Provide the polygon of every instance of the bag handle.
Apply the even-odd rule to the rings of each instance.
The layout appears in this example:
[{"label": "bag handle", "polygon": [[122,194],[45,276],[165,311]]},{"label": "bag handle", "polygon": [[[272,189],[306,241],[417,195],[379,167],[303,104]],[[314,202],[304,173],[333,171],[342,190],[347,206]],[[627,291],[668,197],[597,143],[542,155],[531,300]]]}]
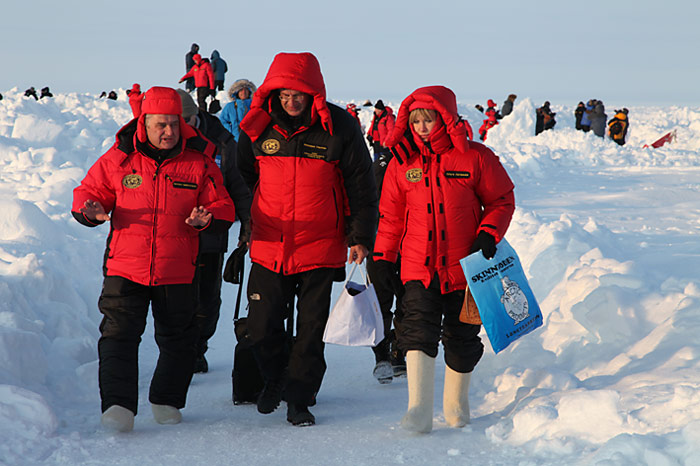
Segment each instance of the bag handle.
[{"label": "bag handle", "polygon": [[[371,283],[369,276],[367,273],[365,273],[362,267],[359,267],[360,272],[363,279],[366,285],[370,285]],[[355,261],[351,270],[346,279],[344,286],[346,286],[348,282],[352,277],[358,265]]]}]

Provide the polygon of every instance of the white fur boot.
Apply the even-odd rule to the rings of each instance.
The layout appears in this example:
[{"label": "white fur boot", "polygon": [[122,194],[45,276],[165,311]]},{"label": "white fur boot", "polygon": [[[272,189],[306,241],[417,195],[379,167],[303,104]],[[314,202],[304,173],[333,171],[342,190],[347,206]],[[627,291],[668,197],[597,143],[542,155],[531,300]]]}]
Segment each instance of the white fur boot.
[{"label": "white fur boot", "polygon": [[177,424],[181,422],[182,416],[180,412],[177,408],[167,405],[152,404],[152,410],[154,418],[158,424]]},{"label": "white fur boot", "polygon": [[110,430],[118,432],[129,432],[133,430],[135,414],[130,410],[118,405],[111,405],[102,415],[101,422],[104,427]]},{"label": "white fur boot", "polygon": [[452,427],[463,427],[470,422],[468,394],[471,373],[460,373],[453,370],[447,365],[445,371],[443,402],[443,410],[446,423]]},{"label": "white fur boot", "polygon": [[423,351],[417,350],[411,350],[406,353],[406,359],[408,390],[408,410],[401,422],[401,426],[410,431],[422,433],[429,433],[432,429],[434,393],[435,359],[427,355]]}]

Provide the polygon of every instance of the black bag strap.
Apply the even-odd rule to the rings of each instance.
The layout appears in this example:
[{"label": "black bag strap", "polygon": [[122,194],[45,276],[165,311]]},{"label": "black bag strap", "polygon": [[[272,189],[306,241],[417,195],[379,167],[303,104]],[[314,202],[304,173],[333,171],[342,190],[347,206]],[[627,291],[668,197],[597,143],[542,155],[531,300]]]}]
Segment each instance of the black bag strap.
[{"label": "black bag strap", "polygon": [[234,323],[238,320],[239,316],[240,305],[243,285],[244,285],[244,267],[242,267],[239,273],[240,273],[240,280],[238,292],[235,306],[233,319]]}]

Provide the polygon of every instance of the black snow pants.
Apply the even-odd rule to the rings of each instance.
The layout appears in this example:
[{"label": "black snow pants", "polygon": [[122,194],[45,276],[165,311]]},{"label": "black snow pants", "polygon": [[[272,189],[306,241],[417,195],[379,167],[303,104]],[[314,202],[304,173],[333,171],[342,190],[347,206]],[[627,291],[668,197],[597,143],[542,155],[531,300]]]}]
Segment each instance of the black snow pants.
[{"label": "black snow pants", "polygon": [[222,271],[223,267],[224,253],[200,253],[197,260],[197,272],[195,280],[198,300],[196,315],[196,321],[199,328],[199,337],[197,345],[198,356],[204,355],[208,348],[208,340],[214,335],[220,315],[222,280]]},{"label": "black snow pants", "polygon": [[412,280],[407,282],[402,304],[403,312],[399,347],[404,353],[411,350],[421,350],[432,358],[438,355],[438,345],[441,338],[443,343],[445,363],[452,369],[461,373],[467,373],[472,371],[483,354],[484,347],[479,336],[481,326],[464,323],[458,320],[465,296],[465,291],[456,291],[445,294],[441,294],[439,278],[436,273],[427,290],[420,280]]},{"label": "black snow pants", "polygon": [[[296,274],[286,275],[272,271],[253,262],[248,283],[248,293],[249,307],[247,323],[256,359],[265,380],[281,379],[284,375],[285,366],[287,366],[286,383],[284,395],[287,402],[309,406],[320,386],[327,367],[324,356],[325,346],[322,339],[329,313],[332,283],[336,270],[331,268],[319,268]],[[285,325],[288,312],[287,305],[296,293],[297,301],[296,337],[290,353]]]},{"label": "black snow pants", "polygon": [[[379,268],[370,254],[367,258],[366,266],[368,274],[376,292],[383,320],[384,330],[384,340],[375,347],[373,349],[378,362],[387,356],[384,352],[388,353],[388,347],[391,337],[392,319],[395,331],[394,333],[397,340],[400,333],[401,319],[403,313],[401,303],[405,290],[400,278],[400,264],[393,264],[393,274],[388,276],[383,272],[387,270],[386,268]],[[391,313],[395,298],[396,298],[395,313]]]},{"label": "black snow pants", "polygon": [[103,412],[115,403],[137,414],[138,394],[138,349],[145,326],[150,303],[154,319],[155,339],[160,351],[156,367],[150,384],[149,401],[155,404],[169,405],[179,409],[185,406],[186,396],[193,372],[198,331],[194,318],[195,310],[195,287],[191,284],[182,284],[155,286],[144,286],[121,277],[107,276],[104,280],[102,292],[98,303],[103,319],[100,325],[101,337],[98,342],[99,364],[99,383]]}]

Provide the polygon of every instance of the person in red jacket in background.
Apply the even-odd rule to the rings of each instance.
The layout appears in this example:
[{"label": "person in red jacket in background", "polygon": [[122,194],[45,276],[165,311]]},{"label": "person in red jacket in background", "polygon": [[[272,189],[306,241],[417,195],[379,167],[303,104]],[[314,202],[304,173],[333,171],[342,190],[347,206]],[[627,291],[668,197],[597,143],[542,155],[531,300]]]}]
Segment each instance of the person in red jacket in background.
[{"label": "person in red jacket in background", "polygon": [[356,104],[352,103],[348,103],[346,106],[346,110],[352,115],[357,122],[361,129],[362,131],[362,124],[359,118],[359,110],[356,105]]},{"label": "person in red jacket in background", "polygon": [[488,119],[484,119],[482,124],[479,130],[480,139],[485,142],[488,130],[493,127],[498,125],[498,121],[499,115],[497,111],[495,102],[490,98],[487,103],[488,106],[485,112],[484,112]]},{"label": "person in red jacket in background", "polygon": [[374,110],[374,115],[369,129],[367,135],[368,140],[373,149],[374,160],[377,160],[381,154],[387,151],[385,142],[387,137],[393,131],[395,120],[391,107],[386,107],[381,99],[375,103]]},{"label": "person in red jacket in background", "polygon": [[155,337],[160,353],[151,383],[149,397],[154,418],[160,424],[179,424],[193,372],[198,329],[195,319],[196,293],[193,281],[201,231],[226,231],[235,220],[235,207],[224,187],[221,171],[214,162],[215,146],[183,121],[180,97],[173,88],[153,87],[143,97],[140,116],[132,120],[118,132],[115,144],[95,162],[73,194],[72,216],[81,224],[94,227],[109,221],[110,229],[103,265],[104,281],[98,304],[103,319],[100,325],[101,336],[98,343],[100,393],[102,401],[102,425],[109,429],[124,432],[132,430],[138,403],[138,351],[150,304],[154,319]]},{"label": "person in red jacket in background", "polygon": [[203,60],[200,54],[195,54],[193,57],[195,64],[178,82],[181,83],[193,76],[197,94],[198,107],[203,111],[207,111],[207,107],[206,98],[210,95],[214,95],[215,91],[215,79],[212,67],[208,60]]},{"label": "person in red jacket in background", "polygon": [[141,111],[141,101],[143,97],[143,93],[141,91],[140,84],[134,83],[131,90],[128,90],[127,93],[129,100],[130,107],[131,107],[134,118],[139,118]]},{"label": "person in red jacket in background", "polygon": [[447,425],[461,427],[469,422],[468,390],[471,373],[483,354],[483,345],[479,337],[480,326],[460,321],[459,316],[464,301],[467,282],[459,261],[470,253],[481,251],[486,258],[494,257],[497,243],[505,233],[514,211],[513,183],[493,152],[484,145],[467,140],[467,123],[459,118],[455,94],[444,86],[431,86],[418,89],[405,99],[400,107],[395,128],[387,142],[394,156],[386,170],[380,203],[380,219],[373,255],[377,263],[385,262],[389,267],[400,255],[401,263],[400,272],[405,291],[402,301],[401,331],[399,335],[399,347],[405,352],[409,395],[408,410],[401,423],[404,428],[418,432],[429,432],[432,428],[435,361],[439,342],[443,343],[446,366],[443,401],[444,415]]},{"label": "person in red jacket in background", "polygon": [[[312,53],[279,53],[275,57],[263,82],[253,96],[250,110],[242,121],[238,147],[238,169],[252,192],[250,257],[252,262],[247,290],[249,304],[248,325],[253,351],[265,383],[257,402],[257,410],[263,414],[272,413],[279,405],[283,395],[287,403],[287,420],[295,426],[315,425],[315,418],[307,408],[313,404],[326,369],[323,336],[329,313],[332,283],[344,276],[346,262],[362,263],[371,247],[376,231],[377,195],[370,157],[359,127],[347,111],[326,101],[325,85],[317,58]],[[287,305],[296,295],[297,301],[296,338],[290,352],[284,324],[288,312]]]}]

